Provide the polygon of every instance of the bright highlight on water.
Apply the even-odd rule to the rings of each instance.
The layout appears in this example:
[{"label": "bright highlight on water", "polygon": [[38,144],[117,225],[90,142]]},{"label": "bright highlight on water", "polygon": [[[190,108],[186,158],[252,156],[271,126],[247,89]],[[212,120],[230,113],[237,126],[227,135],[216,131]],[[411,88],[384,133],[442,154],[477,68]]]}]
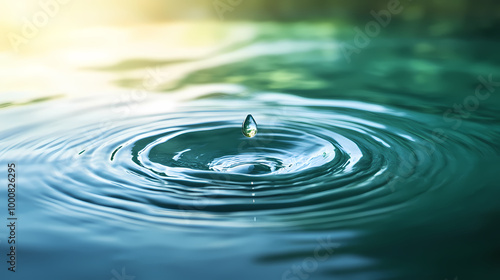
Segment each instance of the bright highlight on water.
[{"label": "bright highlight on water", "polygon": [[248,114],[245,120],[242,125],[242,131],[243,135],[250,138],[255,136],[256,135],[258,130],[256,122],[251,114]]}]

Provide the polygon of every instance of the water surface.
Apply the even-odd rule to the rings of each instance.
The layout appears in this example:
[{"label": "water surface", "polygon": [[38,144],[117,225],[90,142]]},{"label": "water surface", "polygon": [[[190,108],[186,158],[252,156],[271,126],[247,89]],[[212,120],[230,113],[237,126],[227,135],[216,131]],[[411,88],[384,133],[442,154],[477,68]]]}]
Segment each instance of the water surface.
[{"label": "water surface", "polygon": [[[112,279],[114,270],[142,279],[452,279],[475,279],[499,275],[499,226],[498,181],[500,138],[498,88],[475,95],[481,77],[500,80],[496,42],[449,39],[401,39],[385,34],[348,63],[340,50],[342,41],[327,24],[305,25],[238,25],[213,28],[224,36],[245,31],[246,37],[222,43],[180,60],[166,57],[147,58],[131,54],[117,54],[114,62],[76,67],[71,63],[71,73],[61,77],[75,82],[60,92],[27,90],[7,91],[2,96],[0,114],[2,124],[0,148],[2,165],[14,161],[18,167],[19,226],[18,269],[13,279]],[[256,137],[248,138],[241,134],[241,122],[251,113],[260,127]],[[462,111],[453,109],[462,103]],[[3,252],[7,244],[0,243]]]}]

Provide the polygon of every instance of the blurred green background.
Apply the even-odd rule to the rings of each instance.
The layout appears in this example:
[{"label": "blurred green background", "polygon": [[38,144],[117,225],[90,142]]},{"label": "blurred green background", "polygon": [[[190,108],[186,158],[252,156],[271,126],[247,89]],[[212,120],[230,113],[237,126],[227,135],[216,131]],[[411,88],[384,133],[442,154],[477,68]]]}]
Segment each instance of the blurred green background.
[{"label": "blurred green background", "polygon": [[[307,95],[342,92],[344,97],[370,101],[373,95],[355,91],[367,89],[398,93],[389,98],[394,101],[398,96],[425,95],[428,100],[440,96],[456,95],[458,101],[475,89],[478,75],[495,74],[500,57],[496,50],[500,31],[500,2],[492,0],[416,1],[376,0],[372,1],[316,0],[307,1],[213,0],[167,1],[163,0],[127,1],[34,0],[16,1],[0,0],[0,72],[3,76],[0,87],[3,92],[42,92],[71,94],[114,91],[139,87],[147,68],[161,66],[171,75],[150,91],[166,92],[193,84],[216,83],[235,83],[263,90],[276,90]],[[252,50],[241,50],[246,46],[259,42],[282,42],[280,51],[286,52],[306,45],[285,45],[290,39],[307,44],[308,41],[320,41],[322,50],[300,64],[293,61],[298,56],[287,56],[284,63],[260,56],[261,63],[239,65],[237,61],[226,61],[226,57],[240,49],[240,60],[251,54]],[[365,32],[368,25],[376,21],[374,14],[385,16],[390,6],[397,7],[397,13],[391,13],[387,25],[380,28],[375,36],[371,36],[368,49],[356,44],[359,29]],[[205,71],[203,66],[197,71],[187,70],[189,62],[218,60],[223,60],[215,63],[223,66]],[[327,87],[318,82],[330,77],[333,82]],[[350,46],[356,47],[361,51],[349,54]],[[397,48],[391,40],[399,40]]]},{"label": "blurred green background", "polygon": [[[378,11],[386,8],[393,1],[385,0],[359,1],[337,0],[317,0],[301,1],[279,0],[272,1],[256,0],[194,0],[184,1],[162,0],[128,1],[109,0],[105,1],[91,0],[87,1],[71,0],[33,0],[17,1],[1,0],[0,5],[0,28],[5,32],[15,30],[23,26],[23,18],[29,19],[42,6],[49,6],[55,2],[59,4],[64,11],[52,25],[64,24],[68,27],[86,27],[94,25],[121,24],[130,24],[145,22],[220,20],[218,11],[225,10],[224,20],[235,21],[298,21],[309,20],[330,21],[337,24],[354,25],[362,24],[371,19],[370,11]],[[467,35],[497,37],[499,33],[494,29],[500,22],[500,2],[493,0],[463,0],[447,1],[425,0],[403,0],[398,2],[404,8],[404,12],[394,18],[395,24],[388,26],[390,29],[405,30],[405,33],[432,35],[467,34]],[[2,36],[4,43],[6,38]]]}]

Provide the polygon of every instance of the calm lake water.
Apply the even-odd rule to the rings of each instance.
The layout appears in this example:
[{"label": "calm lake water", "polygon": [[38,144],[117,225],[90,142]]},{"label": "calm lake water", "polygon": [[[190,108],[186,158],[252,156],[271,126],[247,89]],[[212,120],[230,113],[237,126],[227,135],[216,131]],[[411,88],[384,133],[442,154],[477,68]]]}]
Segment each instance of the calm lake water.
[{"label": "calm lake water", "polygon": [[[500,274],[499,176],[500,164],[500,43],[476,38],[414,38],[383,34],[346,60],[342,42],[353,43],[347,34],[325,23],[309,24],[250,24],[154,27],[77,33],[74,40],[27,54],[24,59],[8,54],[2,55],[4,88],[0,97],[0,156],[2,177],[7,179],[7,163],[16,164],[17,226],[17,272],[7,271],[8,231],[4,225],[0,231],[1,279],[437,279],[496,279]],[[252,139],[241,135],[241,124],[248,114],[252,114],[260,129]],[[7,223],[7,181],[2,178],[0,218]]]}]

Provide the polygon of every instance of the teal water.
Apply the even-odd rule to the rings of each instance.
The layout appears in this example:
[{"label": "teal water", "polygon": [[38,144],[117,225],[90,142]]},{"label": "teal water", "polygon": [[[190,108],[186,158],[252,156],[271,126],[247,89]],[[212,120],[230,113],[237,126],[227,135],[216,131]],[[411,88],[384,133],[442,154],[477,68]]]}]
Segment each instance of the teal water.
[{"label": "teal water", "polygon": [[[188,69],[176,81],[162,84],[157,91],[137,95],[136,101],[124,101],[120,93],[94,92],[81,96],[45,94],[29,101],[12,92],[1,106],[0,159],[3,166],[14,161],[18,169],[18,271],[14,275],[1,267],[2,279],[110,279],[123,272],[138,279],[494,279],[500,275],[500,244],[498,240],[500,212],[498,178],[500,167],[500,76],[498,42],[481,39],[440,39],[381,37],[347,62],[340,50],[342,39],[332,39],[329,34],[296,33],[283,25],[251,40],[216,52],[210,57],[171,62],[160,60],[146,63],[163,67],[184,66]],[[250,113],[258,123],[258,133],[250,139],[242,135],[241,124]],[[120,86],[134,88],[141,82],[122,76]],[[99,75],[129,70],[109,67]],[[0,188],[0,197],[7,198],[6,188]],[[120,65],[129,65],[132,58],[125,58]],[[7,245],[0,242],[3,256]],[[132,64],[132,70],[145,66]]]}]

